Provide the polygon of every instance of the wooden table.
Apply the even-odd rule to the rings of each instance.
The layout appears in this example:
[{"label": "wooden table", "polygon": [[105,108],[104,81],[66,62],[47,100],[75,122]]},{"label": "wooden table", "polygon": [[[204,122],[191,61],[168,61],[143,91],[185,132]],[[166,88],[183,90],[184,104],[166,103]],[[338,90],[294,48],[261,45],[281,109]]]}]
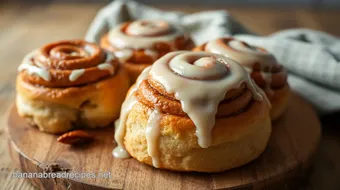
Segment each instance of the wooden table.
[{"label": "wooden table", "polygon": [[[23,179],[16,179],[11,176],[16,170],[11,163],[7,148],[7,134],[5,130],[8,108],[12,105],[15,94],[15,83],[16,69],[25,54],[31,50],[51,41],[63,39],[83,38],[89,24],[98,10],[105,5],[100,3],[92,4],[79,4],[53,3],[49,1],[43,4],[35,5],[25,3],[17,4],[0,2],[0,102],[0,189],[35,189],[28,182]],[[256,33],[264,35],[269,34],[282,29],[300,27],[306,27],[323,31],[340,36],[340,31],[339,21],[340,15],[340,11],[334,10],[324,10],[281,8],[260,8],[230,7],[228,9],[233,16],[243,24]],[[311,175],[307,180],[302,182],[306,189],[340,189],[340,123],[339,119],[340,114],[334,114],[321,118],[323,125],[323,136],[320,147],[311,171]],[[204,8],[172,7],[163,7],[160,8],[171,10],[178,10],[192,12],[201,10]]]}]

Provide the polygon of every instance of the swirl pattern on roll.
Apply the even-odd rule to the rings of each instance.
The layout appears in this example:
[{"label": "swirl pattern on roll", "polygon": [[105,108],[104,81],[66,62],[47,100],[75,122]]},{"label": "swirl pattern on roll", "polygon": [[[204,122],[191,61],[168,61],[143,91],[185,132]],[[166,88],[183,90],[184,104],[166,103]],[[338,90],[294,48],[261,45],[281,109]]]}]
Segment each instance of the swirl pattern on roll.
[{"label": "swirl pattern on roll", "polygon": [[[198,140],[198,144],[203,148],[211,146],[211,131],[215,123],[215,116],[226,116],[238,113],[247,106],[252,99],[258,100],[262,100],[261,90],[256,87],[243,67],[230,59],[220,55],[201,52],[200,53],[192,52],[175,52],[168,54],[155,62],[150,72],[151,81],[158,82],[165,89],[157,91],[163,95],[171,98],[171,93],[174,99],[180,102],[181,109],[194,123],[197,128],[196,133]],[[161,86],[153,85],[153,89],[160,89]]]},{"label": "swirl pattern on roll", "polygon": [[194,44],[191,40],[182,30],[175,26],[165,21],[161,20],[136,20],[136,21],[124,23],[113,29],[109,32],[107,36],[103,38],[101,43],[103,47],[115,53],[115,54],[122,62],[127,61],[135,63],[141,63],[152,62],[167,53],[171,51],[189,49]]},{"label": "swirl pattern on roll", "polygon": [[214,53],[224,55],[236,61],[245,67],[250,72],[252,77],[258,85],[266,90],[270,90],[272,88],[279,88],[285,85],[287,76],[285,69],[281,65],[277,63],[275,57],[266,50],[262,48],[250,45],[245,42],[232,38],[220,38],[208,42],[199,47],[195,48],[195,51],[202,51]]},{"label": "swirl pattern on roll", "polygon": [[118,68],[118,63],[114,55],[101,49],[101,48],[94,44],[86,42],[82,40],[72,40],[68,41],[62,41],[49,44],[28,54],[24,59],[18,70],[23,76],[24,80],[31,83],[48,87],[67,87],[83,85],[100,80],[113,75]]},{"label": "swirl pattern on roll", "polygon": [[130,36],[155,36],[166,35],[170,33],[172,29],[169,23],[159,20],[160,21],[153,20],[155,21],[140,20],[138,21],[133,22],[127,27],[126,28],[125,33]]},{"label": "swirl pattern on roll", "polygon": [[[184,57],[180,55],[176,57],[171,61],[169,63],[169,68],[174,74],[182,77],[184,81],[195,81],[198,83],[206,81],[206,82],[211,83],[221,80],[227,77],[230,73],[228,66],[224,63],[217,61],[216,58],[210,57],[205,57],[199,58],[199,53],[194,56]],[[176,98],[174,93],[168,93],[161,83],[155,80],[150,75],[147,80],[142,81],[138,88],[137,93],[140,101],[151,107],[158,108],[163,113],[167,113],[175,115],[187,116],[187,112],[183,111],[181,103]],[[217,116],[230,116],[238,113],[249,104],[252,99],[252,93],[247,89],[245,84],[242,84],[235,89],[231,89],[224,97],[218,108]],[[200,89],[197,89],[198,92]]]},{"label": "swirl pattern on roll", "polygon": [[250,107],[253,100],[258,101],[266,100],[267,104],[270,105],[263,92],[255,85],[247,72],[242,66],[230,59],[220,55],[203,52],[198,52],[178,51],[169,53],[158,60],[150,67],[144,70],[138,79],[136,84],[130,91],[123,105],[120,120],[117,124],[115,136],[118,146],[113,152],[116,157],[126,157],[127,154],[124,148],[124,127],[129,112],[137,102],[139,102],[149,107],[153,110],[148,122],[147,139],[157,139],[155,140],[147,140],[149,147],[154,147],[147,151],[153,160],[153,166],[159,167],[159,159],[155,150],[153,142],[157,142],[159,135],[159,122],[155,121],[151,122],[152,118],[162,118],[162,114],[168,114],[191,118],[190,119],[196,127],[196,134],[199,146],[206,148],[212,145],[212,140],[211,133],[215,123],[215,119],[221,117],[230,117],[237,114],[241,114],[249,105]]}]

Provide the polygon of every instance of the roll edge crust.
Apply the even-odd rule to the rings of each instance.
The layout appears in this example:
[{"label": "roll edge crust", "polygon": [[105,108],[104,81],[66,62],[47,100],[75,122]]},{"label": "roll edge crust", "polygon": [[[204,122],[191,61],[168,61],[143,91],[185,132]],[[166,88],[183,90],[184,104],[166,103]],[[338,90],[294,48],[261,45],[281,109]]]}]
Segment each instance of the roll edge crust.
[{"label": "roll edge crust", "polygon": [[119,117],[120,108],[129,86],[129,80],[125,70],[121,68],[119,68],[116,74],[96,82],[77,87],[57,88],[42,87],[42,86],[31,84],[23,80],[22,72],[17,76],[16,87],[17,92],[16,99],[16,105],[18,113],[21,117],[27,119],[30,124],[38,127],[40,131],[57,134],[68,131],[75,127],[81,127],[94,128],[107,126]]},{"label": "roll edge crust", "polygon": [[284,113],[287,109],[290,104],[289,104],[291,97],[291,91],[289,86],[287,82],[285,85],[285,86],[278,89],[273,89],[273,92],[274,96],[272,96],[270,100],[272,105],[272,109],[270,111],[270,116],[273,122],[277,121]]},{"label": "roll edge crust", "polygon": [[[159,140],[160,168],[177,171],[217,172],[228,170],[246,164],[259,157],[266,147],[271,133],[271,126],[268,108],[265,102],[257,102],[253,101],[248,109],[237,115],[224,118],[217,118],[215,126],[212,132],[212,137],[213,141],[211,146],[207,148],[202,148],[198,145],[194,122],[187,117],[166,114],[162,117],[160,124],[161,134]],[[139,102],[133,106],[129,114],[126,124],[126,132],[124,140],[125,147],[132,157],[146,164],[152,166],[152,159],[149,155],[147,149],[147,143],[145,133],[148,119],[152,111],[152,109]]]}]

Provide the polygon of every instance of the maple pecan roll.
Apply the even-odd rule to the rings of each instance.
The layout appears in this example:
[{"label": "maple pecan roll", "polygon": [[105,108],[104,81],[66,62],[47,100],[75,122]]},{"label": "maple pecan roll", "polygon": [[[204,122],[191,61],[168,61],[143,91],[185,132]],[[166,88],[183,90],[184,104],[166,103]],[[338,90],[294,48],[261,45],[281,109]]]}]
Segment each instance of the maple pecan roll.
[{"label": "maple pecan roll", "polygon": [[17,91],[16,104],[19,115],[28,119],[31,124],[38,126],[41,131],[52,133],[61,133],[79,127],[85,127],[94,128],[107,126],[119,116],[120,108],[129,87],[129,81],[127,73],[121,68],[117,60],[113,54],[105,51],[96,45],[82,40],[68,40],[48,44],[26,55],[18,69],[18,73],[16,87]]},{"label": "maple pecan roll", "polygon": [[123,67],[127,70],[133,84],[143,69],[150,65],[159,58],[169,52],[179,50],[189,50],[193,48],[194,44],[190,37],[180,28],[162,20],[135,20],[137,21],[123,23],[110,31],[110,32],[103,36],[100,43],[103,48],[114,53],[120,60]]},{"label": "maple pecan roll", "polygon": [[170,53],[157,60],[153,65],[144,70],[130,90],[122,107],[120,119],[116,124],[115,139],[118,145],[113,152],[114,157],[124,158],[130,155],[139,161],[158,168],[183,171],[218,172],[241,166],[257,158],[265,150],[271,131],[271,125],[269,113],[270,104],[263,92],[252,80],[247,72],[242,66],[230,59],[220,55],[202,52],[179,51]]},{"label": "maple pecan roll", "polygon": [[214,53],[223,55],[228,57],[236,61],[240,64],[244,66],[251,76],[257,85],[263,89],[266,94],[272,105],[271,116],[272,120],[278,119],[284,112],[288,106],[291,93],[289,86],[287,82],[287,75],[286,71],[283,66],[279,64],[273,55],[266,50],[262,48],[253,46],[245,42],[229,37],[231,38],[221,38],[210,41],[193,49],[196,51],[202,51]]}]

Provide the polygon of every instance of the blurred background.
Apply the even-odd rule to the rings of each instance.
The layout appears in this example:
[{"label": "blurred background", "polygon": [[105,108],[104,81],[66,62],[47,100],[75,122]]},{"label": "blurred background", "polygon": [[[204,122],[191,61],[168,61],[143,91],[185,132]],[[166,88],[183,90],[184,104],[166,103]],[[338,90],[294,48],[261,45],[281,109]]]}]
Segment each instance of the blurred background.
[{"label": "blurred background", "polygon": [[[7,151],[7,134],[3,132],[6,125],[6,112],[12,104],[15,94],[15,79],[17,68],[25,54],[38,47],[49,42],[64,39],[83,38],[91,22],[99,10],[110,2],[109,0],[0,0],[0,72],[0,117],[0,189],[34,189],[28,182],[22,179],[15,179],[10,177],[15,170]],[[217,9],[227,10],[237,20],[255,33],[261,35],[268,35],[281,30],[292,28],[308,28],[323,31],[340,37],[340,0],[138,0],[141,2],[149,4],[164,10],[184,11],[189,13]],[[319,189],[336,190],[340,189],[340,183],[339,179],[340,173],[340,127],[339,112],[320,118],[323,125],[323,139],[320,146],[320,150],[317,156],[318,162],[311,177],[306,182],[307,189]]]},{"label": "blurred background", "polygon": [[[139,0],[137,1],[145,3],[162,4],[176,4],[180,3],[191,4],[191,5],[195,4],[200,5],[245,5],[249,6],[254,5],[266,5],[275,6],[279,5],[290,6],[297,6],[295,5],[304,6],[324,6],[328,7],[333,6],[340,6],[340,1],[338,0],[184,0]],[[110,0],[12,0],[10,1],[25,2],[23,1],[30,2],[49,2],[53,1],[66,2],[110,2]]]},{"label": "blurred background", "polygon": [[[188,12],[195,12],[205,10],[222,9],[227,10],[238,20],[245,25],[252,31],[261,35],[266,35],[275,32],[280,29],[295,28],[302,27],[325,31],[334,35],[340,35],[340,28],[338,21],[340,18],[340,0],[136,0],[143,3],[150,4],[158,8],[166,10],[172,10]],[[38,15],[36,20],[41,20],[56,19],[61,20],[66,17],[71,20],[75,17],[74,13],[87,11],[88,14],[85,15],[85,20],[93,18],[95,12],[110,2],[110,0],[0,0],[0,18],[16,20],[25,19],[24,17],[32,13]],[[0,23],[0,31],[4,26],[4,19]],[[8,14],[15,16],[8,18]]]}]

